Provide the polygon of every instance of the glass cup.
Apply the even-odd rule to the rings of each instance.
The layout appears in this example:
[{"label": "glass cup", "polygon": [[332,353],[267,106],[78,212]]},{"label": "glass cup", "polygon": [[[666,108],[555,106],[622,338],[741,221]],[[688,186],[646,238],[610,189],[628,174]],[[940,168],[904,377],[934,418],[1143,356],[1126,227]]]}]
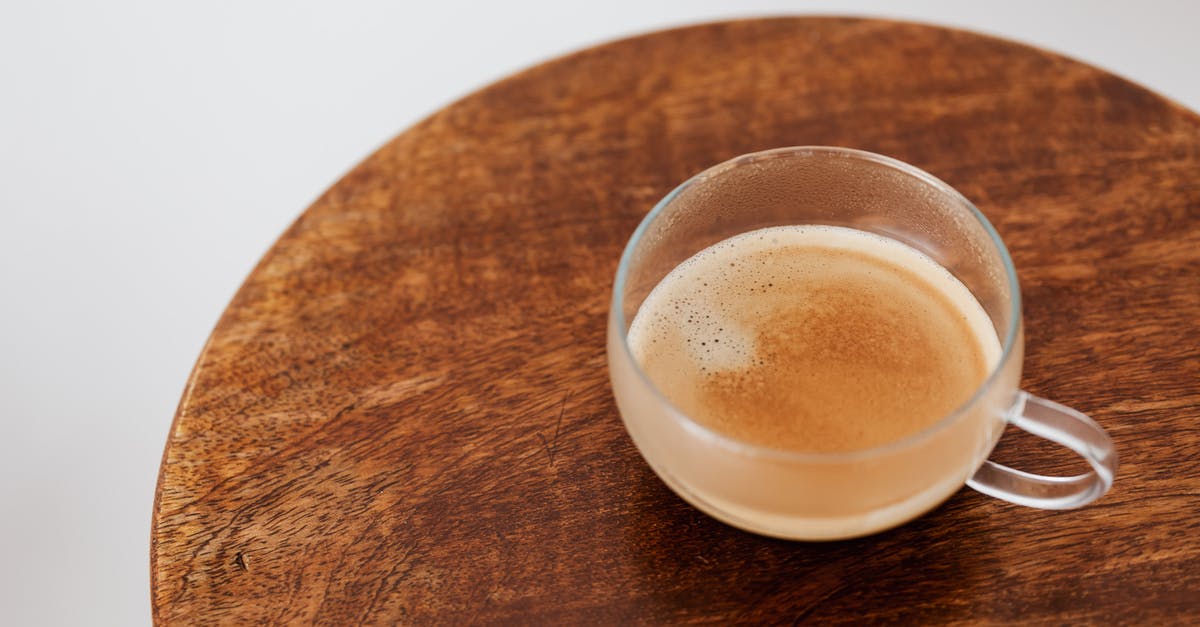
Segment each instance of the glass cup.
[{"label": "glass cup", "polygon": [[[712,167],[682,184],[658,203],[637,228],[622,255],[616,275],[608,326],[607,350],[613,392],[626,429],[648,464],[674,492],[702,511],[735,527],[774,537],[803,540],[831,540],[867,535],[907,522],[937,506],[965,484],[986,494],[1022,505],[1050,509],[1074,509],[1101,497],[1111,486],[1118,461],[1111,440],[1097,424],[1079,412],[1018,390],[1024,350],[1019,288],[1011,257],[991,224],[965,197],[932,175],[900,161],[864,151],[833,147],[793,147],[748,154]],[[965,404],[922,431],[870,449],[832,453],[798,452],[750,444],[711,429],[676,408],[652,383],[634,359],[627,338],[630,325],[647,295],[675,266],[713,244],[739,234],[765,227],[808,224],[840,226],[883,235],[919,250],[948,270],[971,291],[988,315],[1003,349],[984,381]],[[1075,477],[1050,477],[1027,473],[987,460],[1007,424],[1070,448],[1088,462],[1093,470]]]}]

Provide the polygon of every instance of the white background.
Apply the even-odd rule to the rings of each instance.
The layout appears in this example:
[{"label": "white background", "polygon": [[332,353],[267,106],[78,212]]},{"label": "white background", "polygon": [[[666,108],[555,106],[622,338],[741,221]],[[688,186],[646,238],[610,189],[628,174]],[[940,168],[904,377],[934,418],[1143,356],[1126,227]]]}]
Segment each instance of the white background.
[{"label": "white background", "polygon": [[557,2],[223,2],[0,0],[0,624],[133,625],[149,623],[148,542],[152,499],[163,443],[189,371],[215,320],[255,262],[294,217],[346,170],[396,133],[452,100],[529,64],[615,37],[685,23],[727,17],[798,12],[885,15],[967,27],[1036,44],[1086,60],[1140,82],[1194,109],[1200,109],[1200,3],[1176,2],[883,2],[653,1]]}]

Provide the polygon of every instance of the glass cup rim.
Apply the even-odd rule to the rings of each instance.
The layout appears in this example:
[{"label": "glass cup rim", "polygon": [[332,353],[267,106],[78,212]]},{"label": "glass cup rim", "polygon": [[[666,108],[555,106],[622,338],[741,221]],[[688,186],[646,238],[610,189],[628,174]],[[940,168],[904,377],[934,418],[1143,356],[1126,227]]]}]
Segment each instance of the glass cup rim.
[{"label": "glass cup rim", "polygon": [[[864,150],[834,146],[792,146],[776,148],[739,155],[710,167],[690,177],[657,202],[635,229],[622,253],[615,276],[609,319],[620,335],[621,358],[628,360],[640,381],[686,430],[699,437],[741,454],[793,462],[817,463],[844,462],[873,458],[917,445],[959,421],[993,387],[1013,353],[1021,324],[1021,295],[1014,265],[1008,250],[993,225],[976,206],[953,187],[922,169],[894,158]],[[801,452],[754,444],[728,436],[698,422],[671,402],[651,380],[634,357],[630,348],[622,296],[627,280],[633,251],[651,224],[685,189],[725,171],[759,160],[811,154],[835,155],[876,163],[913,177],[959,203],[982,226],[1000,255],[1011,294],[1009,320],[1003,338],[1001,355],[971,396],[958,407],[928,427],[899,439],[869,448],[842,452]]]}]

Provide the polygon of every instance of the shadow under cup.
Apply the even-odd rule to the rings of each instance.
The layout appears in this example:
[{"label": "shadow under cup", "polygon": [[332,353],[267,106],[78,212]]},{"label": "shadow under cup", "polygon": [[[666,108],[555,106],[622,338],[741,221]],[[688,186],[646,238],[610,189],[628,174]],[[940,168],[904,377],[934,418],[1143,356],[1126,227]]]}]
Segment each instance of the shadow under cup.
[{"label": "shadow under cup", "polygon": [[[641,223],[624,251],[617,273],[608,332],[608,357],[614,396],[627,429],[645,459],[666,484],[691,504],[720,520],[749,531],[788,539],[829,540],[866,535],[906,522],[937,506],[966,483],[985,462],[1015,408],[1019,413],[1023,393],[1018,390],[1023,352],[1019,290],[1011,258],[992,226],[972,204],[945,183],[907,164],[872,153],[839,148],[806,147],[778,149],[740,157],[716,166],[687,181],[662,200]],[[879,447],[843,453],[806,453],[762,447],[733,439],[687,417],[656,389],[635,361],[627,341],[628,328],[648,294],[676,266],[707,247],[741,233],[772,226],[809,224],[847,227],[888,237],[924,253],[953,274],[972,293],[989,317],[1003,350],[970,401],[928,428]]]}]

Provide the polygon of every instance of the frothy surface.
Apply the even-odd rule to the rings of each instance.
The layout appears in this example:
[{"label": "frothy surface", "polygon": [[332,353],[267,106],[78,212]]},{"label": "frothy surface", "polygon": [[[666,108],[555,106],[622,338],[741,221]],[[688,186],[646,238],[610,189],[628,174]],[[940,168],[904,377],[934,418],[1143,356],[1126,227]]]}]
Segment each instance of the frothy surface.
[{"label": "frothy surface", "polygon": [[678,266],[646,298],[627,335],[635,359],[654,383],[679,408],[698,421],[737,439],[775,448],[815,453],[864,449],[894,441],[933,424],[966,401],[985,378],[990,365],[999,358],[1000,346],[989,318],[965,286],[927,256],[894,240],[848,228],[821,226],[785,226],[749,232],[710,246]]}]

